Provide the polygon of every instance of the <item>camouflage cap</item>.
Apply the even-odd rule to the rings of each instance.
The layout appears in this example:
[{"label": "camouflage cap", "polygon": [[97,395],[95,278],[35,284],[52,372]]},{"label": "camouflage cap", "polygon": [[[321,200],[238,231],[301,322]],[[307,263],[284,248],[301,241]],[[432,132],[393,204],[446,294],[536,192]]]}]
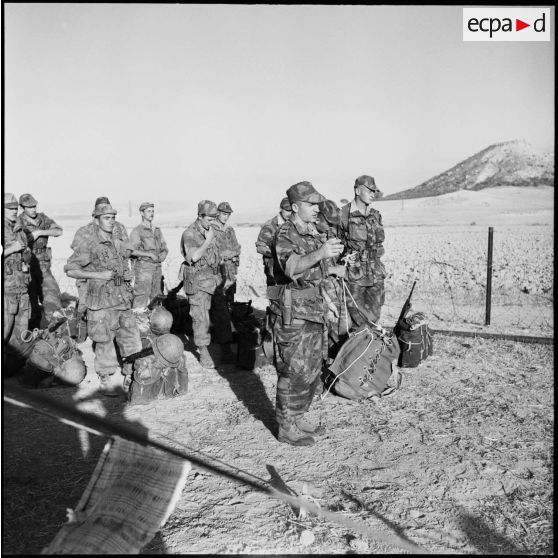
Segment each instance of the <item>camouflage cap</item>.
[{"label": "camouflage cap", "polygon": [[93,217],[97,217],[108,214],[116,215],[118,211],[114,210],[110,204],[111,203],[102,203],[100,204],[96,204],[95,208],[93,212]]},{"label": "camouflage cap", "polygon": [[32,207],[37,205],[38,203],[36,199],[30,194],[24,194],[20,196],[19,201],[19,205],[23,206],[24,207]]},{"label": "camouflage cap", "polygon": [[154,204],[150,202],[144,202],[139,206],[139,210],[140,212],[150,207],[153,207],[154,209]]},{"label": "camouflage cap", "polygon": [[375,180],[373,177],[367,175],[363,175],[358,177],[355,181],[355,183],[354,187],[364,186],[371,190],[375,191],[379,191],[376,185]]},{"label": "camouflage cap", "polygon": [[[95,201],[95,207],[101,204],[110,204],[108,197],[107,197],[101,196],[103,197],[98,197]],[[95,215],[95,208],[92,213],[93,218]]]},{"label": "camouflage cap", "polygon": [[215,203],[209,200],[203,200],[198,203],[198,215],[216,216],[218,213],[217,207]]},{"label": "camouflage cap", "polygon": [[12,193],[5,192],[4,197],[4,207],[10,209],[18,209],[18,201],[15,195]]},{"label": "camouflage cap", "polygon": [[315,190],[314,186],[309,181],[304,181],[291,186],[287,191],[287,196],[291,204],[302,201],[314,204],[316,204],[326,200],[326,198]]},{"label": "camouflage cap", "polygon": [[333,200],[326,200],[319,203],[320,212],[328,223],[331,225],[338,225],[340,222],[340,210]]},{"label": "camouflage cap", "polygon": [[290,202],[288,197],[284,197],[281,201],[280,205],[280,209],[287,211],[292,211],[291,203]]},{"label": "camouflage cap", "polygon": [[219,212],[225,213],[229,213],[229,214],[233,212],[231,205],[227,202],[221,202],[218,206],[217,208]]}]

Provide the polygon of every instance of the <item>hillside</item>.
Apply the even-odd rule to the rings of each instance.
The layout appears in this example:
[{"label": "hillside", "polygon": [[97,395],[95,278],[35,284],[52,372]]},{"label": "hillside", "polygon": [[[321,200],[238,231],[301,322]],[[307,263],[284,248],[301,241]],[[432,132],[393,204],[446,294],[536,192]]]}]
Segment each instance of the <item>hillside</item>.
[{"label": "hillside", "polygon": [[554,155],[550,153],[542,153],[526,142],[517,140],[492,145],[470,157],[444,172],[415,187],[393,194],[384,197],[383,200],[407,199],[437,196],[463,190],[478,190],[501,186],[527,187],[542,186],[554,186]]}]

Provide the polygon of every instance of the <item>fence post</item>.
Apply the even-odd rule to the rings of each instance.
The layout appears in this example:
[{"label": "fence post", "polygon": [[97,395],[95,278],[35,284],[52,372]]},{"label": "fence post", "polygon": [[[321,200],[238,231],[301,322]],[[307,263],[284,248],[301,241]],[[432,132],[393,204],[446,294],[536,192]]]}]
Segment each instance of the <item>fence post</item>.
[{"label": "fence post", "polygon": [[491,313],[491,299],[492,277],[493,255],[493,227],[489,227],[488,232],[488,243],[487,266],[486,293],[486,302],[485,321],[485,325],[490,325]]}]

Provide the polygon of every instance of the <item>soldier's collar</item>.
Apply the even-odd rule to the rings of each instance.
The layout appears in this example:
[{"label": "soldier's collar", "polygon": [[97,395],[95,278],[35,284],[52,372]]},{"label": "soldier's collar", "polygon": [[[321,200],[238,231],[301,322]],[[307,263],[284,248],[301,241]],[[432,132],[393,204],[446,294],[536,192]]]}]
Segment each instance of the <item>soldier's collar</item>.
[{"label": "soldier's collar", "polygon": [[315,236],[319,234],[314,224],[312,223],[304,223],[297,218],[291,220],[296,229],[299,234],[309,234]]},{"label": "soldier's collar", "polygon": [[354,200],[350,202],[349,207],[349,213],[352,215],[357,215],[355,214],[361,215],[365,217],[371,214],[373,209],[371,204],[367,206],[366,210],[364,213],[357,207],[355,201],[354,203]]},{"label": "soldier's collar", "polygon": [[282,217],[281,213],[278,213],[277,216],[277,221],[279,226],[285,223],[285,219]]}]

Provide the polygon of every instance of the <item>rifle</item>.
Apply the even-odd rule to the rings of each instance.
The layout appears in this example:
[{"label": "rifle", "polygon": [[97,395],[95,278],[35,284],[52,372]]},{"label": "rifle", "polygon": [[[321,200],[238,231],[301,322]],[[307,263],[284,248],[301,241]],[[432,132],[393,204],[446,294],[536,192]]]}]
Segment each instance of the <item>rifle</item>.
[{"label": "rifle", "polygon": [[411,298],[417,281],[415,280],[413,283],[411,290],[402,308],[400,315],[398,319],[398,322],[404,319],[406,315],[411,308]]}]

